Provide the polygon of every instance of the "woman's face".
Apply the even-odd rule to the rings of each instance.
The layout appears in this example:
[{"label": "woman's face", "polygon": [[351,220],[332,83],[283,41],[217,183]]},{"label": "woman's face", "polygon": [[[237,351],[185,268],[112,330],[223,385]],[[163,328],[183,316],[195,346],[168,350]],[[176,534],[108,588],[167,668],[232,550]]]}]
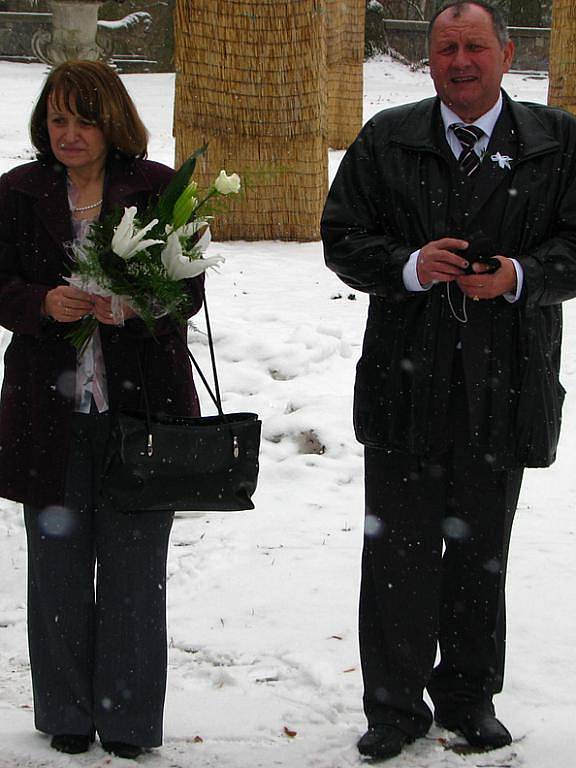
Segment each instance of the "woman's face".
[{"label": "woman's face", "polygon": [[57,160],[69,169],[85,171],[100,171],[104,166],[108,149],[102,130],[96,125],[82,117],[78,113],[69,111],[65,105],[57,102],[52,96],[48,99],[47,112],[47,128],[52,151]]}]

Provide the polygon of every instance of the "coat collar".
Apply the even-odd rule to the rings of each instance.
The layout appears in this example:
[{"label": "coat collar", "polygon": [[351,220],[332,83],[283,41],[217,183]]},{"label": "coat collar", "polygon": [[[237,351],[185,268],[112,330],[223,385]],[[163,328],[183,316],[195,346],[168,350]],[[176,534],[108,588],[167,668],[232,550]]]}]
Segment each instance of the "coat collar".
[{"label": "coat collar", "polygon": [[[463,186],[461,194],[453,199],[454,212],[467,210],[467,232],[474,231],[483,219],[485,206],[501,185],[512,183],[516,168],[532,157],[557,151],[560,147],[559,141],[552,135],[533,108],[512,100],[503,92],[504,101],[502,111],[496,123],[480,170],[471,183]],[[443,158],[446,165],[453,165],[455,161],[447,142],[440,112],[440,101],[437,97],[414,104],[405,119],[398,124],[390,139],[394,143],[419,153],[432,153]],[[497,160],[491,160],[498,153],[511,159],[511,169],[502,168]],[[468,194],[473,195],[473,201],[469,199]]]},{"label": "coat collar", "polygon": [[69,242],[73,239],[72,225],[70,220],[65,168],[57,163],[52,164],[41,162],[37,162],[24,167],[25,173],[21,174],[14,182],[14,189],[32,198],[32,207],[35,214],[41,221],[53,240],[58,244]]},{"label": "coat collar", "polygon": [[[444,137],[438,126],[441,122],[439,97],[434,97],[416,103],[396,128],[390,139],[394,143],[419,151],[426,151],[442,155]],[[555,151],[560,147],[559,143],[531,108],[519,102],[514,101],[503,91],[504,104],[503,112],[508,108],[517,133],[518,156],[517,163],[533,156]],[[502,114],[494,129],[496,133]]]},{"label": "coat collar", "polygon": [[143,171],[143,163],[139,160],[132,161],[113,159],[107,165],[104,189],[104,195],[102,213],[106,215],[117,208],[122,207],[132,198],[141,194],[152,194],[155,188]]},{"label": "coat collar", "polygon": [[[13,182],[14,189],[35,198],[45,198],[47,190],[66,183],[66,170],[59,162],[36,161],[19,167]],[[105,186],[112,192],[110,199],[121,199],[122,197],[152,190],[152,186],[142,169],[143,160],[126,160],[115,157],[111,157],[108,162],[106,168]]]},{"label": "coat collar", "polygon": [[[61,164],[37,161],[22,167],[22,172],[14,180],[14,189],[32,198],[34,211],[40,219],[53,240],[58,244],[72,241],[73,234],[69,211],[68,195],[65,169]],[[131,161],[112,158],[107,164],[104,188],[102,214],[106,215],[115,209],[121,207],[132,197],[141,193],[151,193],[153,188],[142,168],[141,161]]]}]

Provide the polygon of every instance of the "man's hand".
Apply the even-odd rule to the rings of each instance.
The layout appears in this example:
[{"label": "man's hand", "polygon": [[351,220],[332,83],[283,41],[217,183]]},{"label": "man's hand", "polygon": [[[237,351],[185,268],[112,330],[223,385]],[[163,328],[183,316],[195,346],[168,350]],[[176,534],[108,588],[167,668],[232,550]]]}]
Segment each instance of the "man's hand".
[{"label": "man's hand", "polygon": [[450,282],[462,275],[462,270],[468,266],[468,260],[453,251],[465,250],[469,245],[468,241],[447,237],[439,240],[430,242],[421,248],[417,262],[417,277],[423,287],[433,282]]},{"label": "man's hand", "polygon": [[457,278],[457,283],[462,292],[475,300],[484,299],[492,299],[507,293],[515,293],[517,288],[517,278],[515,266],[509,258],[497,254],[495,258],[499,260],[501,265],[497,271],[491,274],[487,272],[488,266],[481,263],[473,263],[474,275],[463,275]]}]

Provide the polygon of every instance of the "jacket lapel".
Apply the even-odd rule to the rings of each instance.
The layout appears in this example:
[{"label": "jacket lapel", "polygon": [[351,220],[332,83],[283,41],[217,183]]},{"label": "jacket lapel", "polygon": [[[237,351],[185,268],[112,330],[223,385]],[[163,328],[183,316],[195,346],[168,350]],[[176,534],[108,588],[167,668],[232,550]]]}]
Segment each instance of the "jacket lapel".
[{"label": "jacket lapel", "polygon": [[440,100],[436,97],[423,100],[415,104],[405,120],[400,123],[390,137],[390,141],[405,147],[411,150],[438,155],[442,154],[442,142],[447,143],[441,137],[441,131]]}]

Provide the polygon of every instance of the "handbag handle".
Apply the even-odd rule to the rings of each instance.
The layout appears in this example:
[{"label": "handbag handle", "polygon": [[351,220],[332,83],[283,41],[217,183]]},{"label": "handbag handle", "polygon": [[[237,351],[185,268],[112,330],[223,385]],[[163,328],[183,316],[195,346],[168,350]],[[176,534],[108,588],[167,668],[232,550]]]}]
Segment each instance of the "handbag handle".
[{"label": "handbag handle", "polygon": [[216,365],[215,352],[209,314],[207,304],[204,283],[202,286],[202,295],[207,331],[214,384],[214,393],[212,390],[194,356],[188,346],[187,341],[183,340],[186,351],[189,357],[205,386],[207,391],[215,405],[220,416],[225,418],[222,407],[219,383]]},{"label": "handbag handle", "polygon": [[[214,392],[212,389],[192,352],[188,347],[187,338],[185,340],[178,332],[177,336],[181,341],[195,369],[203,383],[218,412],[218,414],[225,423],[227,420],[222,408],[221,397],[215,357],[215,353],[212,333],[204,286],[203,284],[202,289],[202,296],[207,329],[212,370],[214,382]],[[152,434],[149,401],[139,352],[136,347],[136,354],[137,364],[141,385],[144,402],[146,423],[148,436],[147,443],[147,452],[150,457],[153,452],[153,438]]]}]

